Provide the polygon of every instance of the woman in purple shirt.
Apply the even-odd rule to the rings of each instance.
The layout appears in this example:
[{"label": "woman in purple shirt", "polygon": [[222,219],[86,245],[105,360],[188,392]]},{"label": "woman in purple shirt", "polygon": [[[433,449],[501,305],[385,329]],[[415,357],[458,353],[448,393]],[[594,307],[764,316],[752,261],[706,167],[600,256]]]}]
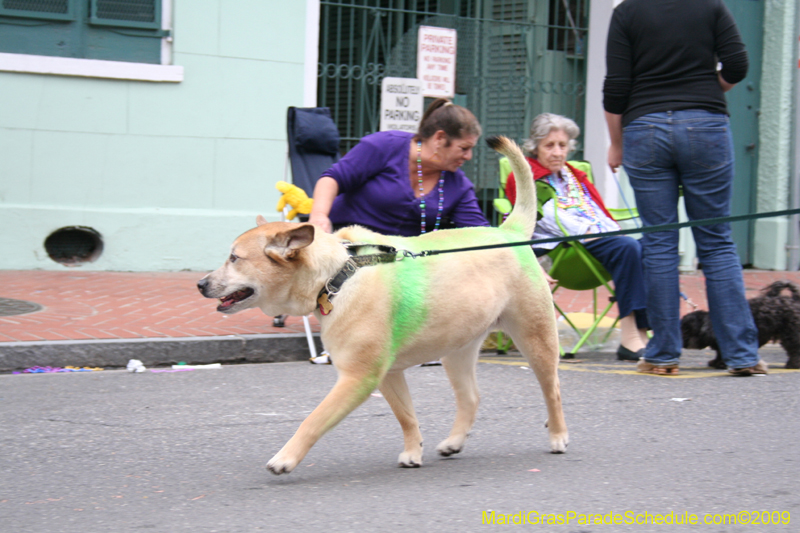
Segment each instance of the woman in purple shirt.
[{"label": "woman in purple shirt", "polygon": [[324,173],[315,186],[313,197],[314,202],[309,221],[329,232],[344,226],[357,224],[387,235],[414,236],[448,227],[489,226],[488,222],[480,208],[472,184],[459,167],[469,159],[481,133],[481,127],[471,112],[444,99],[437,99],[428,108],[422,118],[417,134],[397,131],[379,132],[366,136],[340,160]]}]

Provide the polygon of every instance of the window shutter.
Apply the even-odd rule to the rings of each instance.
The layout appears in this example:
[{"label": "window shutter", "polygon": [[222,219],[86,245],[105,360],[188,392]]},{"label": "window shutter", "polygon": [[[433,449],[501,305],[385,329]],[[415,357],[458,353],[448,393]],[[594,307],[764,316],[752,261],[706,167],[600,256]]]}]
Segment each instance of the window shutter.
[{"label": "window shutter", "polygon": [[161,21],[161,0],[91,0],[91,9],[90,20],[92,24],[152,29],[160,29]]},{"label": "window shutter", "polygon": [[40,19],[59,20],[75,20],[74,6],[77,0],[0,0],[0,16],[10,16]]}]

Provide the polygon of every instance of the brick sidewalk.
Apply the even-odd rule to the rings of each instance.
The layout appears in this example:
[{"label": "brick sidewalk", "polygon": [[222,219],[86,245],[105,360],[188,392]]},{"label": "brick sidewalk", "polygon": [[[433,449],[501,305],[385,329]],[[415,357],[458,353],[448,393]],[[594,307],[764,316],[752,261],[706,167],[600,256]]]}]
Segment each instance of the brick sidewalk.
[{"label": "brick sidewalk", "polygon": [[193,272],[149,273],[106,272],[0,271],[0,297],[36,302],[45,308],[41,311],[24,315],[0,317],[0,342],[21,341],[107,339],[165,338],[281,333],[300,333],[304,332],[301,318],[288,318],[286,328],[273,328],[271,319],[255,308],[233,315],[223,315],[215,311],[216,301],[202,297],[195,286],[204,273]]},{"label": "brick sidewalk", "polygon": [[[0,342],[112,339],[175,338],[238,335],[298,333],[304,332],[301,318],[289,317],[285,328],[272,328],[272,320],[256,308],[230,316],[217,313],[215,301],[203,298],[194,285],[205,274],[193,272],[147,273],[72,271],[0,271],[0,298],[30,301],[43,306],[44,310],[24,315],[0,316]],[[777,279],[786,279],[800,284],[800,272],[782,272],[745,270],[745,281],[748,297],[754,297],[758,290]],[[580,292],[560,290],[555,297],[562,309],[572,312],[591,312],[591,291]],[[702,309],[707,309],[703,275],[681,275],[681,290]],[[319,331],[319,324],[312,318],[312,329]],[[692,310],[688,305],[682,305],[682,313]]]}]

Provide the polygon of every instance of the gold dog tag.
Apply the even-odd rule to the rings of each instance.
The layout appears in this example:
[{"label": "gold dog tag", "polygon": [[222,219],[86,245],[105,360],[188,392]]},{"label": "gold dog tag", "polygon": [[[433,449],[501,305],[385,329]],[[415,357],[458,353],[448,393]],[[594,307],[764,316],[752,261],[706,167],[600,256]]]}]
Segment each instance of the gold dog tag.
[{"label": "gold dog tag", "polygon": [[333,307],[332,303],[329,301],[327,293],[323,293],[318,299],[319,308],[321,313],[324,315],[328,315],[332,311]]}]

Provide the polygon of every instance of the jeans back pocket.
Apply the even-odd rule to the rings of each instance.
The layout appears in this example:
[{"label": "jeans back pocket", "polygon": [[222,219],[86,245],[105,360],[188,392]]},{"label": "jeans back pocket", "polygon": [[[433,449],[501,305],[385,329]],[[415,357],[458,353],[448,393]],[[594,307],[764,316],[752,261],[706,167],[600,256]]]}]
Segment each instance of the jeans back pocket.
[{"label": "jeans back pocket", "polygon": [[651,125],[628,125],[623,130],[623,166],[634,168],[641,168],[651,164],[655,161],[655,146],[654,142],[655,126]]},{"label": "jeans back pocket", "polygon": [[710,170],[718,169],[727,165],[732,161],[732,148],[728,128],[725,126],[717,126],[715,127],[688,127],[687,130],[692,164]]}]

